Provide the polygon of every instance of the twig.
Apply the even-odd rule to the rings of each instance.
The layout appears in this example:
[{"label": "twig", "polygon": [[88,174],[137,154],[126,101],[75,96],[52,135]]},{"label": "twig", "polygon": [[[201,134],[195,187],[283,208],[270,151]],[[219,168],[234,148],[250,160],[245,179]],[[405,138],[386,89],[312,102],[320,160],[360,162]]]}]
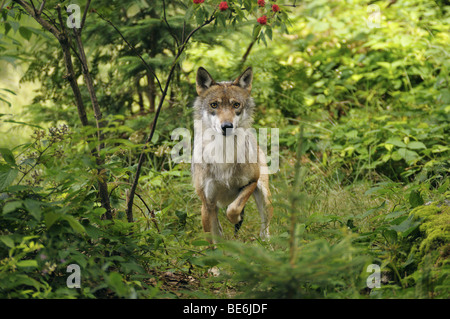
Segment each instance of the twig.
[{"label": "twig", "polygon": [[[153,222],[158,233],[160,234],[161,232],[158,226],[155,214],[154,215],[154,210],[151,210],[143,199],[140,195],[136,193],[136,195],[143,203],[147,209],[151,216],[152,222]],[[170,255],[169,254],[167,250],[167,247],[163,238],[161,238],[162,244],[163,244],[166,255]]]},{"label": "twig", "polygon": [[241,65],[243,65],[246,61],[250,53],[253,46],[257,40],[258,36],[256,37],[255,37],[249,45],[246,51],[241,60]]},{"label": "twig", "polygon": [[117,27],[109,20],[103,17],[99,12],[94,9],[91,10],[96,13],[100,18],[111,25],[121,37],[133,52],[142,61],[144,65],[150,73],[154,76],[157,81],[161,93],[163,93],[163,90],[160,82],[159,79],[153,69],[147,63],[137,51],[133,45],[128,42],[128,41],[123,35]]},{"label": "twig", "polygon": [[17,3],[40,24],[45,29],[50,32],[59,40],[60,40],[61,33],[55,26],[51,24],[47,21],[43,19],[38,15],[36,15],[36,11],[26,2],[21,0],[12,0]]},{"label": "twig", "polygon": [[88,0],[84,11],[80,27],[80,32],[83,29],[85,22],[88,10],[89,10],[89,5],[90,7],[91,0]]},{"label": "twig", "polygon": [[149,213],[151,216],[152,221],[154,224],[159,234],[161,232],[157,223],[155,213],[154,215],[154,210],[151,210],[141,196],[137,192],[136,195],[142,202],[147,209]]},{"label": "twig", "polygon": [[43,0],[41,3],[41,4],[38,10],[37,15],[41,15],[43,11],[46,1],[47,0]]},{"label": "twig", "polygon": [[170,34],[171,34],[174,39],[178,48],[179,45],[179,42],[177,37],[175,33],[174,33],[167,20],[166,15],[166,9],[165,0],[163,0],[163,17],[168,29]]},{"label": "twig", "polygon": [[[84,47],[81,38],[81,29],[79,30],[73,28],[74,35],[76,44],[78,48],[80,60],[85,81],[86,86],[88,90],[96,121],[98,132],[99,147],[99,151],[104,148],[103,139],[103,134],[102,129],[107,125],[102,119],[103,117],[98,101],[94,87],[93,80],[89,71],[87,58],[86,57]],[[62,21],[61,12],[61,8],[59,4],[56,7],[60,21]],[[64,28],[62,27],[64,32]]]},{"label": "twig", "polygon": [[61,31],[65,38],[68,39],[66,31],[64,25],[63,18],[62,20],[61,8],[59,4],[55,7],[55,8],[58,14],[58,17],[60,25]]},{"label": "twig", "polygon": [[42,152],[39,152],[39,156],[36,159],[36,161],[29,170],[24,173],[23,174],[23,175],[17,183],[17,185],[19,185],[26,175],[32,171],[40,162],[39,162],[42,156],[53,144],[50,143]]},{"label": "twig", "polygon": [[30,2],[34,11],[35,15],[37,12],[35,6],[33,2],[33,0],[30,0]]}]

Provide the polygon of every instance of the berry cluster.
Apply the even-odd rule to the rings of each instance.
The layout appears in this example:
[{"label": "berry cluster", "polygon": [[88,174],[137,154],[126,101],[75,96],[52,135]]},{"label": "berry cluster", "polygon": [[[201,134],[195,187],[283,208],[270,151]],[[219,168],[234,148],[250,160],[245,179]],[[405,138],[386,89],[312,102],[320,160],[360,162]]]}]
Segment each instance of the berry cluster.
[{"label": "berry cluster", "polygon": [[[257,22],[262,25],[266,25],[268,20],[268,18],[266,14],[265,14],[257,18]],[[229,9],[229,6],[227,1],[224,1],[220,2],[218,7],[220,11],[225,11]],[[278,4],[272,4],[271,7],[271,11],[275,14],[281,10]],[[262,7],[259,9],[262,9],[266,7],[266,1],[264,0],[256,0],[259,7]],[[193,0],[194,5],[195,4],[200,4],[204,2],[206,0]],[[276,2],[276,0],[271,0],[272,2]]]}]

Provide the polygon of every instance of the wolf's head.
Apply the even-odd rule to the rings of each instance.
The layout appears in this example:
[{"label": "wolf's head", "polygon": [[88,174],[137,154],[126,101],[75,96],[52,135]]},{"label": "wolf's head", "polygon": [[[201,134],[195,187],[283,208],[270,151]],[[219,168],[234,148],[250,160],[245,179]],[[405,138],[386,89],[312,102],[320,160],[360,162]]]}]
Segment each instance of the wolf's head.
[{"label": "wolf's head", "polygon": [[198,70],[196,78],[196,88],[198,96],[194,105],[195,111],[195,118],[202,121],[207,126],[224,135],[231,135],[238,128],[248,128],[251,126],[254,103],[250,95],[252,86],[253,73],[250,67],[245,70],[240,76],[233,81],[225,82],[215,82],[211,75],[201,66]]}]

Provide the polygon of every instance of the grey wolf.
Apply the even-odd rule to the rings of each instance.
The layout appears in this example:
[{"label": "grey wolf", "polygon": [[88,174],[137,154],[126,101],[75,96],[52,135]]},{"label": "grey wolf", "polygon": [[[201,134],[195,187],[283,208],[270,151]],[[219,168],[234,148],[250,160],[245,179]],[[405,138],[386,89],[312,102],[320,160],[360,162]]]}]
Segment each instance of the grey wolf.
[{"label": "grey wolf", "polygon": [[252,194],[254,198],[261,218],[260,237],[264,240],[269,239],[269,224],[273,210],[271,204],[266,158],[264,152],[258,147],[255,135],[251,133],[255,105],[251,95],[253,72],[251,68],[247,68],[242,74],[233,81],[216,82],[204,68],[200,67],[197,72],[196,79],[196,88],[198,95],[194,103],[194,146],[191,170],[195,189],[202,202],[201,215],[203,229],[210,243],[216,243],[223,233],[218,217],[219,208],[227,206],[226,217],[235,227],[235,234],[240,229],[244,216],[244,207]]}]

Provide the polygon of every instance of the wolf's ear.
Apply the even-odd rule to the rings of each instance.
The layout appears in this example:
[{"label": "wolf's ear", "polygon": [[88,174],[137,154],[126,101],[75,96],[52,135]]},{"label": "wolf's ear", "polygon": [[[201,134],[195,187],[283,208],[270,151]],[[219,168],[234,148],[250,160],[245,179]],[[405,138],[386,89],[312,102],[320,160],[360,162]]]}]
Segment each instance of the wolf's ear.
[{"label": "wolf's ear", "polygon": [[233,82],[233,85],[241,86],[240,87],[245,89],[250,93],[252,87],[253,73],[252,69],[253,68],[249,67]]},{"label": "wolf's ear", "polygon": [[208,88],[216,83],[208,72],[202,67],[200,67],[197,72],[196,81],[196,89],[198,94],[200,95]]}]

